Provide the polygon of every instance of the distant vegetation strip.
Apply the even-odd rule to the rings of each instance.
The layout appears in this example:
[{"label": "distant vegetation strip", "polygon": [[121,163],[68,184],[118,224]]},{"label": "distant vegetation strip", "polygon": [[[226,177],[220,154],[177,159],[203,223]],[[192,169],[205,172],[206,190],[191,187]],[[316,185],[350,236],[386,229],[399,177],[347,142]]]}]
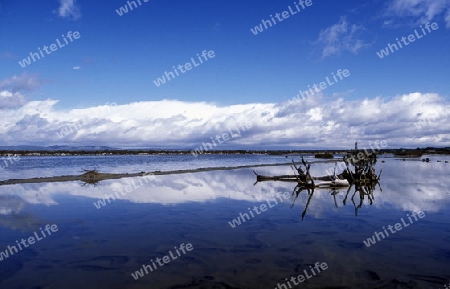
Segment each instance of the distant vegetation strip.
[{"label": "distant vegetation strip", "polygon": [[335,156],[331,153],[317,153],[316,155],[315,153],[315,158],[330,159],[331,159]]},{"label": "distant vegetation strip", "polygon": [[[149,149],[122,149],[90,150],[15,150],[11,149],[5,150],[0,150],[0,156],[16,155],[23,156],[63,156],[98,155],[176,155],[191,154],[191,150]],[[210,150],[204,153],[217,155],[223,154],[236,155],[242,154],[247,155],[254,154],[277,155],[297,155],[304,154],[315,155],[330,154],[334,155],[339,154],[346,154],[349,150],[245,150],[239,149],[241,150]],[[412,149],[380,149],[378,154],[393,154],[399,156],[419,156],[423,154],[450,154],[450,147],[446,148],[434,148]]]}]

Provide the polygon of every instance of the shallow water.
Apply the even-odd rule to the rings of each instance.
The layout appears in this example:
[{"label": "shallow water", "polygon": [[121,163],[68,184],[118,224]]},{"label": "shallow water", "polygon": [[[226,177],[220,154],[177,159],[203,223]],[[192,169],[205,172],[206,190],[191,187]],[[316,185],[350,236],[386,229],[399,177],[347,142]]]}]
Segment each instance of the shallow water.
[{"label": "shallow water", "polygon": [[[346,188],[336,192],[317,189],[311,197],[304,190],[291,208],[293,196],[259,213],[234,228],[228,223],[242,213],[249,213],[248,208],[265,203],[279,193],[292,193],[295,183],[265,182],[254,185],[255,177],[251,169],[244,169],[158,176],[153,179],[136,178],[106,181],[96,186],[84,186],[79,182],[14,185],[0,187],[0,250],[4,251],[18,240],[32,236],[47,224],[56,224],[59,231],[0,261],[0,288],[275,288],[292,276],[297,276],[317,262],[325,262],[329,268],[292,288],[442,288],[450,282],[448,267],[450,260],[450,225],[449,210],[450,182],[448,178],[450,164],[442,162],[401,161],[387,158],[384,163],[378,162],[377,169],[383,169],[381,184],[375,191],[372,206],[366,196],[361,207],[359,193],[352,198],[354,190],[350,191],[346,200]],[[424,211],[425,216],[367,248],[362,242],[385,227],[399,223],[414,211]],[[182,244],[192,243],[192,250],[136,280],[130,275],[154,260],[175,251]],[[254,170],[263,175],[285,174],[293,172],[289,166],[277,167],[259,167]],[[313,164],[313,175],[323,174],[330,164]],[[97,202],[106,195],[111,195],[104,207]],[[310,197],[309,205],[302,221],[302,214]],[[47,168],[53,176],[58,168]],[[122,194],[114,192],[123,189]]]},{"label": "shallow water", "polygon": [[[273,156],[256,154],[248,155],[201,155],[197,157],[189,154],[187,155],[129,155],[81,156],[57,156],[47,157],[25,156],[20,157],[19,161],[11,163],[6,157],[0,158],[0,166],[5,166],[4,158],[9,166],[2,170],[0,168],[0,180],[20,178],[47,177],[65,175],[78,175],[83,173],[87,169],[96,169],[104,173],[146,172],[196,169],[222,166],[227,167],[257,164],[270,164],[290,162],[291,161],[283,156]],[[312,159],[310,156],[306,159]]]}]

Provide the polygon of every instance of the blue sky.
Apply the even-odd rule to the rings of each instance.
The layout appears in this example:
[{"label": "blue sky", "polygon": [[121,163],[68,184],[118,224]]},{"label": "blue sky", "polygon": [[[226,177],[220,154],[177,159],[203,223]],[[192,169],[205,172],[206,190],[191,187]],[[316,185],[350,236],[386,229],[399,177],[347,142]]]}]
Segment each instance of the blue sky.
[{"label": "blue sky", "polygon": [[[356,139],[366,141],[385,138],[391,146],[449,145],[448,126],[450,43],[450,0],[424,0],[350,1],[314,1],[299,12],[256,35],[250,30],[265,20],[294,6],[294,1],[154,1],[143,2],[120,17],[116,10],[127,5],[127,1],[114,0],[105,2],[80,0],[22,1],[3,0],[0,4],[0,108],[3,112],[2,145],[25,144],[109,144],[115,146],[198,146],[213,136],[248,119],[255,123],[252,130],[221,148],[236,146],[276,146],[335,147],[348,146]],[[174,67],[189,62],[204,50],[214,50],[215,57],[158,87],[153,81]],[[293,105],[286,104],[301,91],[324,80],[340,69],[349,71],[350,75],[308,99]],[[381,59],[377,54],[399,38],[412,34],[427,22],[436,22],[439,28]],[[81,37],[25,67],[17,63],[43,47],[64,39],[69,31],[78,31]],[[55,133],[81,120],[82,125],[62,139]],[[423,124],[419,130],[415,124],[421,120]],[[109,103],[115,106],[105,109],[104,105]],[[270,118],[254,119],[269,114]]]}]

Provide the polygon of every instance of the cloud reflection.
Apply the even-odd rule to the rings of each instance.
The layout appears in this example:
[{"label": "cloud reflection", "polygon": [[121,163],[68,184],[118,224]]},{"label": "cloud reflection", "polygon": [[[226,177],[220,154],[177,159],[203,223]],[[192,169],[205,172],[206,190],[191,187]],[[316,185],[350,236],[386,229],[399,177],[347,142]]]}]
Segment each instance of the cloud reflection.
[{"label": "cloud reflection", "polygon": [[[156,176],[155,179],[140,186],[136,186],[140,178],[131,178],[101,182],[98,186],[82,187],[80,182],[29,184],[0,187],[1,204],[0,209],[0,215],[9,215],[19,212],[27,205],[44,205],[49,206],[58,205],[54,198],[58,195],[66,195],[83,197],[92,199],[93,203],[107,195],[113,195],[118,200],[136,203],[147,203],[167,205],[181,204],[191,202],[203,203],[216,201],[220,199],[258,203],[278,193],[292,191],[296,183],[270,182],[259,183],[254,187],[255,177],[251,169],[232,170]],[[376,166],[383,171],[381,183],[382,191],[378,188],[374,193],[375,200],[371,206],[380,209],[390,207],[406,211],[413,211],[422,210],[428,212],[438,212],[447,206],[450,187],[447,177],[448,164],[443,163],[423,163],[419,161],[402,161],[389,158],[385,163]],[[319,218],[330,212],[338,210],[344,206],[343,202],[347,189],[345,188],[334,192],[330,190],[317,190],[308,210],[308,216]],[[258,168],[258,172],[266,175],[287,174],[292,173],[291,168],[287,167],[266,167]],[[312,174],[317,175],[324,174],[327,168],[327,164],[314,164]],[[296,206],[305,206],[308,197],[306,193],[300,195],[296,202]],[[121,194],[115,192],[127,186],[132,189]],[[370,206],[369,201],[365,199],[361,211],[366,206]],[[352,205],[348,199],[346,205]]]}]

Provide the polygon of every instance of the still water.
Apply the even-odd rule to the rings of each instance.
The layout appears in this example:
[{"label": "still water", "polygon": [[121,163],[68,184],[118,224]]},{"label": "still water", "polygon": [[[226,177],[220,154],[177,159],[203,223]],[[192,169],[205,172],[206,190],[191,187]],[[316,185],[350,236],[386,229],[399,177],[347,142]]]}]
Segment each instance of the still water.
[{"label": "still water", "polygon": [[[442,288],[450,283],[450,215],[449,210],[450,182],[448,178],[450,167],[447,157],[434,157],[429,164],[411,160],[405,161],[390,158],[376,164],[377,171],[382,169],[381,186],[375,189],[372,200],[354,193],[353,187],[347,194],[347,187],[337,191],[317,189],[312,195],[303,190],[295,201],[291,194],[296,184],[283,182],[263,182],[254,184],[256,179],[251,168],[156,176],[152,179],[136,178],[105,181],[94,186],[75,182],[47,183],[0,186],[0,250],[3,259],[0,263],[0,288],[228,288],[345,288]],[[30,162],[7,172],[2,178],[34,177],[40,170],[49,176],[80,170],[82,165],[73,165],[63,160],[42,159]],[[149,167],[180,169],[182,163],[187,164],[183,168],[205,167],[201,162],[223,166],[249,163],[240,156],[213,156],[189,162],[175,157],[172,163],[146,162],[144,167],[131,162],[129,168],[147,171]],[[364,241],[403,220],[402,229],[383,238],[368,247]],[[288,166],[254,168],[259,173],[265,175],[290,174],[293,170]],[[287,161],[284,157],[254,156],[253,163],[271,163]],[[312,175],[323,175],[331,164],[312,164]],[[34,244],[21,245],[21,251],[18,242],[34,237]],[[412,219],[412,212],[423,211],[424,218]],[[46,224],[58,226],[56,232],[46,232]],[[111,166],[110,171],[124,171],[117,166]],[[305,275],[304,282],[290,280]],[[231,221],[243,216],[240,225]],[[326,263],[326,269],[320,270],[320,264]],[[255,209],[265,204],[265,211]],[[97,159],[101,167],[108,167]],[[142,276],[135,275],[142,269]]]}]

